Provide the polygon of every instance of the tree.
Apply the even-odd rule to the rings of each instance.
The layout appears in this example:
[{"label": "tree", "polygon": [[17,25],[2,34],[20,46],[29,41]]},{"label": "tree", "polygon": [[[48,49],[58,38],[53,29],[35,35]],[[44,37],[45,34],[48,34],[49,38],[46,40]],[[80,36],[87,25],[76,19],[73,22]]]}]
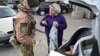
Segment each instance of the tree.
[{"label": "tree", "polygon": [[0,0],[0,5],[6,5],[7,1],[8,0]]}]

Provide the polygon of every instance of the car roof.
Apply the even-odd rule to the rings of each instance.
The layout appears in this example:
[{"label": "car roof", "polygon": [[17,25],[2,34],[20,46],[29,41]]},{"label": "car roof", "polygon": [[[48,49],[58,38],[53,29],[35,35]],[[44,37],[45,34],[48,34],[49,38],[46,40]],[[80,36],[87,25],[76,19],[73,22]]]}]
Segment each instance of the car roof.
[{"label": "car roof", "polygon": [[41,2],[39,6],[39,7],[43,7],[48,6],[53,3],[51,2]]},{"label": "car roof", "polygon": [[41,2],[41,4],[48,3],[55,3],[53,2]]}]

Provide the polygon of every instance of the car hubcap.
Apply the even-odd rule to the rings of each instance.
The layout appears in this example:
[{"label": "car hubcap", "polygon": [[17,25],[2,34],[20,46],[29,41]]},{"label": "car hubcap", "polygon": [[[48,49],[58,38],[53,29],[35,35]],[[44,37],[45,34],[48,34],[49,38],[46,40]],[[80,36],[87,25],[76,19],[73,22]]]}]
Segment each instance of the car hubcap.
[{"label": "car hubcap", "polygon": [[66,13],[66,10],[65,9],[61,12]]},{"label": "car hubcap", "polygon": [[43,11],[41,11],[40,14],[43,15],[46,13]]}]

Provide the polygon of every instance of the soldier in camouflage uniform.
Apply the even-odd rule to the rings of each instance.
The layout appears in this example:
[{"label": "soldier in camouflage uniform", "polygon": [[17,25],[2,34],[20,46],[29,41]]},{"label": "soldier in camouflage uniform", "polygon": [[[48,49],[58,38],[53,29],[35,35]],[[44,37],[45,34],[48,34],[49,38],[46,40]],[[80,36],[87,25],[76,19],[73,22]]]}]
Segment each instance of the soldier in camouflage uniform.
[{"label": "soldier in camouflage uniform", "polygon": [[23,0],[18,6],[19,11],[15,19],[13,20],[14,32],[15,37],[16,41],[17,44],[16,44],[20,49],[23,56],[34,56],[33,49],[33,47],[35,43],[35,38],[34,40],[35,34],[35,23],[36,23],[32,15],[33,13],[31,8],[37,6],[39,1],[37,0],[32,0],[34,1],[30,0]]}]

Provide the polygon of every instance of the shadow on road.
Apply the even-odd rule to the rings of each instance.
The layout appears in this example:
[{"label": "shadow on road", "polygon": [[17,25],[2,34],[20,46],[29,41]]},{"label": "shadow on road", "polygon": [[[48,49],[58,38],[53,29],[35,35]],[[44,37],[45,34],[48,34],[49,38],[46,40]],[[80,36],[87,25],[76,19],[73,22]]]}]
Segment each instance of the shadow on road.
[{"label": "shadow on road", "polygon": [[0,51],[3,51],[6,50],[4,51],[8,50],[13,49],[13,46],[11,44],[7,44],[5,45],[1,45],[0,47]]}]

